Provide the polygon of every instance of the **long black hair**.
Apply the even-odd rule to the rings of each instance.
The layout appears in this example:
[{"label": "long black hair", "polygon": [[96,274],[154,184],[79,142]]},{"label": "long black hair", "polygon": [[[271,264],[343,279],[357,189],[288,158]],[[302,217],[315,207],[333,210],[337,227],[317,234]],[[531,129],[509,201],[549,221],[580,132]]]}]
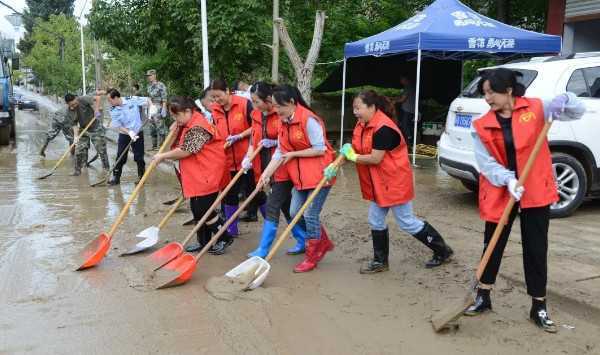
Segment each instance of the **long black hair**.
[{"label": "long black hair", "polygon": [[255,95],[259,97],[262,101],[266,101],[268,98],[272,96],[275,88],[275,86],[266,82],[262,81],[258,81],[251,85],[250,93]]},{"label": "long black hair", "polygon": [[293,103],[294,104],[298,104],[314,112],[310,106],[306,103],[297,87],[286,84],[282,84],[275,87],[273,91],[273,97],[276,103],[281,105]]},{"label": "long black hair", "polygon": [[208,88],[210,90],[220,90],[226,92],[226,93],[229,92],[229,87],[226,81],[222,79],[214,79],[210,84]]},{"label": "long black hair", "polygon": [[394,119],[395,115],[394,107],[391,103],[387,97],[378,94],[373,90],[365,90],[356,95],[354,99],[359,98],[365,105],[370,106],[374,106],[388,116],[389,118]]},{"label": "long black hair", "polygon": [[512,96],[519,97],[524,95],[526,90],[525,86],[518,82],[516,77],[521,77],[522,73],[505,68],[499,68],[495,69],[491,69],[481,72],[481,78],[478,84],[478,90],[481,95],[484,95],[483,88],[483,84],[488,81],[491,89],[493,92],[507,94],[510,87],[512,90]]}]

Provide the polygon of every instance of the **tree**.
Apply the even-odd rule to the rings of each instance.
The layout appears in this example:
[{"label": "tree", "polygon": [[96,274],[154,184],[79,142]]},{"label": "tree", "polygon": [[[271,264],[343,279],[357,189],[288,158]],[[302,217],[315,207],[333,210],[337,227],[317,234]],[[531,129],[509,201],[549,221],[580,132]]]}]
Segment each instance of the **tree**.
[{"label": "tree", "polygon": [[27,7],[29,7],[23,11],[23,22],[26,32],[24,36],[20,41],[18,47],[21,52],[25,55],[27,55],[35,43],[31,37],[32,36],[33,28],[37,19],[48,20],[52,14],[53,15],[63,14],[69,16],[73,16],[74,0],[26,0]]}]

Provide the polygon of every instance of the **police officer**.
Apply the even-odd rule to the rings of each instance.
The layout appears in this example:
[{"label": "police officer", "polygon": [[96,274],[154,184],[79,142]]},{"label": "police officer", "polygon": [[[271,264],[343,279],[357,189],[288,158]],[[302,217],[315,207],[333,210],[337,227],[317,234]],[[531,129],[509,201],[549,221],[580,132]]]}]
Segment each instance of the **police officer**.
[{"label": "police officer", "polygon": [[[46,140],[40,151],[41,156],[45,157],[45,151],[48,145],[52,140],[56,138],[61,131],[69,143],[70,146],[73,142],[74,137],[73,134],[73,128],[72,130],[73,123],[70,119],[67,106],[63,106],[51,114],[50,125],[47,134]],[[74,154],[74,150],[72,150],[70,154]]]},{"label": "police officer", "polygon": [[[71,94],[66,94],[65,99],[69,109],[69,120],[73,122],[74,140],[76,144],[75,161],[73,176],[80,176],[82,165],[85,165],[91,141],[100,156],[105,173],[108,173],[109,167],[109,162],[106,147],[105,131],[101,121],[100,104],[100,96],[82,96],[78,97]],[[78,137],[80,129],[83,129],[96,116],[96,121],[90,126],[85,134],[79,139]]]},{"label": "police officer", "polygon": [[170,125],[167,121],[168,112],[167,111],[167,89],[165,85],[156,78],[156,69],[151,69],[146,72],[146,75],[150,85],[147,87],[148,95],[152,102],[152,106],[150,109],[150,117],[151,121],[150,124],[152,140],[152,150],[157,150],[159,145],[163,142],[167,134]]},{"label": "police officer", "polygon": [[[142,128],[141,108],[146,107],[150,104],[149,99],[135,96],[125,99],[121,98],[120,92],[116,89],[112,89],[107,92],[108,101],[112,107],[110,112],[111,114],[111,128],[119,130],[117,157],[120,157],[132,139],[132,148],[134,156],[134,160],[137,164],[138,180],[143,176],[145,171],[144,152],[144,138]],[[123,166],[127,161],[127,154],[126,152],[121,160],[115,162],[115,167],[113,171],[113,176],[108,183],[110,185],[119,185]]]}]

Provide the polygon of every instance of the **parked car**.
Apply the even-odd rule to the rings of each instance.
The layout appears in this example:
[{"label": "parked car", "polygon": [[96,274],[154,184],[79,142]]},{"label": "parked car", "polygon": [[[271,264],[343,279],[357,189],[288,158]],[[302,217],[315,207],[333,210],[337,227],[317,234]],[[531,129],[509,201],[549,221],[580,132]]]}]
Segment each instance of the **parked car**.
[{"label": "parked car", "polygon": [[10,139],[15,137],[15,116],[14,105],[12,100],[13,90],[10,70],[8,64],[8,59],[0,50],[0,145],[7,145],[10,143]]},{"label": "parked car", "polygon": [[[548,136],[560,200],[551,206],[551,217],[567,217],[578,208],[585,198],[600,196],[600,140],[597,135],[600,130],[600,53],[580,53],[567,56],[533,58],[528,61],[507,64],[500,66],[518,71],[523,74],[519,80],[526,88],[526,96],[551,100],[555,96],[566,91],[574,92],[586,105],[586,112],[582,119],[568,122],[562,121],[555,121]],[[478,75],[451,104],[447,116],[445,130],[438,143],[439,155],[438,161],[442,169],[451,176],[460,180],[467,189],[477,192],[479,173],[473,150],[473,145],[471,133],[472,121],[477,119],[489,110],[489,106],[477,91],[477,85],[480,79]]]},{"label": "parked car", "polygon": [[17,106],[19,110],[24,110],[28,109],[30,110],[37,111],[38,109],[38,104],[35,100],[24,98],[18,102]]}]

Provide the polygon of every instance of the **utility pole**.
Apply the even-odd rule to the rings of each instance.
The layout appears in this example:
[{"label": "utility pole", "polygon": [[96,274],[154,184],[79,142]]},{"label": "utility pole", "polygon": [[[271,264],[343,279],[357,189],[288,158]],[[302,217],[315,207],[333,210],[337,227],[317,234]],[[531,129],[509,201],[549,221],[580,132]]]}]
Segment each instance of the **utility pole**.
[{"label": "utility pole", "polygon": [[275,20],[279,18],[279,0],[273,0],[273,33],[272,38],[273,36],[272,49],[272,77],[271,79],[273,83],[278,83],[279,51],[279,35],[277,26]]},{"label": "utility pole", "polygon": [[198,4],[200,8],[200,13],[202,45],[202,53],[203,75],[203,89],[208,87],[210,84],[209,56],[208,49],[208,40],[207,17],[207,9],[206,0],[198,0]]},{"label": "utility pole", "polygon": [[[102,67],[102,61],[101,52],[99,48],[98,42],[94,36],[93,43],[94,49],[95,69],[95,84],[96,90],[98,90],[102,89],[103,78]],[[92,9],[94,5],[94,0],[92,0],[91,3]]]}]

